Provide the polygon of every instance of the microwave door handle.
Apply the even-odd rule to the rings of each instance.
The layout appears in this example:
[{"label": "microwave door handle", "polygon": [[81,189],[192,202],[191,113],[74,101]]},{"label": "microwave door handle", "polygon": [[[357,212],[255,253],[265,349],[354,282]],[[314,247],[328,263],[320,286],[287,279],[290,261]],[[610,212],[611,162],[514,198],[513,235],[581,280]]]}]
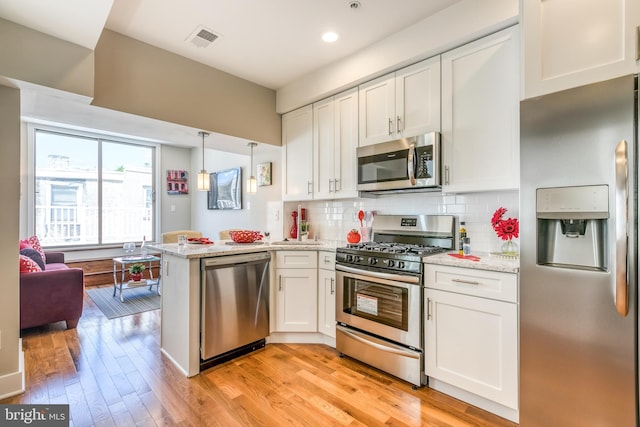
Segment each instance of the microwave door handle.
[{"label": "microwave door handle", "polygon": [[407,161],[407,168],[409,181],[411,186],[415,186],[416,184],[415,174],[416,152],[415,145],[411,144],[409,147]]}]

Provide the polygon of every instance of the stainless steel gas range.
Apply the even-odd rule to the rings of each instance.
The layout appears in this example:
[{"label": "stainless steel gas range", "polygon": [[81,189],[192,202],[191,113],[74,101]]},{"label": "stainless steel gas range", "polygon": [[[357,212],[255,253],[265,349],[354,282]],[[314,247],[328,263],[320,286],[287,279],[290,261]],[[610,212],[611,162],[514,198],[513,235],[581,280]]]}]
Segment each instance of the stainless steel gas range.
[{"label": "stainless steel gas range", "polygon": [[454,245],[454,217],[447,215],[380,215],[375,218],[372,242],[352,244],[336,250],[336,281],[337,285],[336,304],[336,348],[340,353],[354,358],[398,377],[418,387],[427,384],[424,372],[424,315],[422,282],[424,257],[452,249]]}]

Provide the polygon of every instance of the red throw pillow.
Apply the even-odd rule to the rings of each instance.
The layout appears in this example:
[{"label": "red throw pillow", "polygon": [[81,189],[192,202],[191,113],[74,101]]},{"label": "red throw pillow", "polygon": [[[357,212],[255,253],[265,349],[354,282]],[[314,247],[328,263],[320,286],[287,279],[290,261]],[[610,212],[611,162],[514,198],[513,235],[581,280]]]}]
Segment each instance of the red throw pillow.
[{"label": "red throw pillow", "polygon": [[38,237],[35,235],[23,240],[25,241],[34,249],[39,252],[42,257],[43,260],[46,264],[46,258],[45,253],[42,248],[39,241]]},{"label": "red throw pillow", "polygon": [[19,255],[20,268],[20,272],[22,273],[26,273],[37,272],[42,271],[42,270],[36,262],[30,258],[24,255]]},{"label": "red throw pillow", "polygon": [[19,241],[19,249],[21,250],[26,248],[27,249],[33,249],[33,248],[29,242],[25,239],[23,239]]}]

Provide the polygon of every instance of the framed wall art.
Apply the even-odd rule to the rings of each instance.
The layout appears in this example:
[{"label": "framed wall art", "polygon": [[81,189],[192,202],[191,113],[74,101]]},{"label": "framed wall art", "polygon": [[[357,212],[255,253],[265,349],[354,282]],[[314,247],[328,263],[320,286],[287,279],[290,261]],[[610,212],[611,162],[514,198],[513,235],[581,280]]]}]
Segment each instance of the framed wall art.
[{"label": "framed wall art", "polygon": [[242,209],[241,186],[242,179],[241,176],[241,167],[214,172],[210,174],[210,189],[208,192],[208,209]]},{"label": "framed wall art", "polygon": [[167,170],[166,183],[167,190],[167,194],[172,195],[184,195],[188,194],[188,172],[185,170]]},{"label": "framed wall art", "polygon": [[257,165],[257,186],[265,186],[272,185],[272,181],[271,162],[264,162],[266,163],[261,163]]}]

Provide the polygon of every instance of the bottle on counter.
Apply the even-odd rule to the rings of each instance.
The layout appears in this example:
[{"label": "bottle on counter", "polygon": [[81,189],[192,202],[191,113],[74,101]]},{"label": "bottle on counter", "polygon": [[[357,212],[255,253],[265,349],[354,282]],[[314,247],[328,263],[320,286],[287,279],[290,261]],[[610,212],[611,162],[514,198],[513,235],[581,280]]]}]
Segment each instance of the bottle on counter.
[{"label": "bottle on counter", "polygon": [[466,256],[470,255],[471,253],[470,237],[465,237],[463,240],[463,255]]},{"label": "bottle on counter", "polygon": [[464,221],[460,222],[459,236],[459,240],[458,251],[459,255],[464,255],[464,249],[463,251],[464,244],[464,240],[467,236],[467,234]]}]

